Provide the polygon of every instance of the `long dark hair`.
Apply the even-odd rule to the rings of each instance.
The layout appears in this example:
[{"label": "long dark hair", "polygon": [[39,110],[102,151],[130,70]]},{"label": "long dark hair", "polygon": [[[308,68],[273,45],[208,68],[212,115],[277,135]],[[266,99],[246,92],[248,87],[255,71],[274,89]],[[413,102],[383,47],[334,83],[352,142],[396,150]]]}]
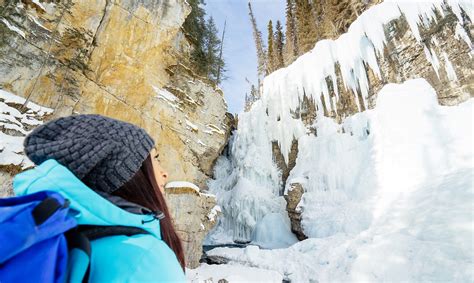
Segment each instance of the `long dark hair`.
[{"label": "long dark hair", "polygon": [[184,252],[181,241],[176,232],[173,226],[171,217],[163,195],[155,178],[151,157],[149,154],[148,156],[142,164],[138,172],[126,183],[117,190],[112,193],[129,201],[145,207],[153,211],[159,210],[165,214],[165,218],[155,221],[160,221],[161,233],[161,237],[174,252],[183,270],[185,270],[185,263]]}]

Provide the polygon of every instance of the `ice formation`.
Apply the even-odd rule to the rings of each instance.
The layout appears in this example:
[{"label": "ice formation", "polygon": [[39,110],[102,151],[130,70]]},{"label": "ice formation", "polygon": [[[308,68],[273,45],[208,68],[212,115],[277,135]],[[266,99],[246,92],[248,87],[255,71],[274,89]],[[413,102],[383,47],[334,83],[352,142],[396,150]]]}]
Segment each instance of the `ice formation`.
[{"label": "ice formation", "polygon": [[[341,126],[323,115],[323,105],[336,112],[334,99],[330,99],[326,78],[330,77],[335,94],[335,100],[340,99],[337,87],[335,65],[339,65],[343,86],[356,94],[360,91],[365,105],[358,105],[360,109],[365,109],[369,85],[364,65],[368,66],[376,76],[381,76],[377,60],[383,53],[385,43],[384,25],[404,15],[414,37],[425,50],[426,57],[437,73],[442,66],[450,79],[455,80],[456,75],[447,55],[436,53],[421,41],[419,26],[429,26],[432,21],[436,21],[436,12],[444,17],[446,5],[453,11],[459,22],[463,22],[461,8],[470,16],[474,15],[470,1],[386,1],[372,7],[360,15],[347,32],[335,40],[324,40],[317,42],[313,50],[301,56],[288,67],[277,70],[264,79],[262,97],[252,105],[251,111],[239,114],[239,126],[229,144],[229,155],[220,157],[215,167],[214,180],[209,181],[209,188],[216,196],[223,213],[216,228],[212,231],[206,240],[208,244],[232,241],[249,242],[256,240],[254,231],[266,214],[274,213],[284,214],[286,202],[279,192],[291,182],[306,182],[305,188],[311,192],[304,195],[301,205],[305,229],[312,237],[325,237],[337,233],[358,233],[368,228],[373,220],[371,203],[365,200],[377,182],[378,166],[367,161],[377,152],[378,147],[373,145],[370,134],[376,124],[371,117],[371,110],[348,118]],[[272,142],[277,141],[287,165],[293,139],[298,141],[299,151],[297,163],[286,184],[281,184],[281,174],[273,161]],[[315,124],[318,134],[317,138],[307,134],[309,130],[300,119],[295,119],[291,113],[301,105],[304,95],[313,99],[317,105],[318,117]],[[456,35],[468,44],[460,26]],[[327,190],[311,190],[312,186]],[[282,235],[281,246],[286,242]],[[418,82],[413,85],[423,85]]]},{"label": "ice formation", "polygon": [[301,182],[306,191],[300,204],[303,215],[302,224],[305,232],[310,238],[283,249],[266,250],[255,246],[249,246],[244,249],[230,248],[215,248],[207,254],[228,258],[233,262],[277,271],[293,282],[309,282],[314,279],[320,282],[373,282],[377,281],[412,282],[430,281],[457,282],[470,282],[473,277],[472,259],[473,249],[472,245],[473,225],[472,205],[474,198],[472,188],[473,172],[473,122],[474,98],[456,106],[439,106],[434,89],[422,78],[399,84],[388,84],[379,92],[375,109],[359,113],[344,120],[342,124],[337,124],[327,118],[321,117],[316,124],[319,137],[305,136],[300,138],[300,150],[296,164],[287,182]]},{"label": "ice formation", "polygon": [[[269,133],[271,140],[278,140],[285,158],[287,158],[293,137],[299,138],[306,131],[298,126],[294,127],[290,117],[281,117],[280,125],[292,125],[283,128],[274,122],[281,115],[290,115],[290,110],[296,109],[305,95],[314,99],[318,107],[319,114],[323,115],[323,102],[329,110],[336,110],[331,99],[326,81],[327,76],[331,79],[337,100],[339,96],[336,81],[336,74],[335,65],[339,64],[344,87],[352,91],[355,96],[360,91],[365,104],[363,108],[358,104],[359,109],[366,109],[366,103],[369,87],[368,80],[364,65],[367,65],[380,79],[380,73],[377,58],[382,56],[386,40],[383,26],[404,15],[416,40],[423,46],[427,59],[438,74],[440,62],[436,53],[428,48],[421,40],[419,32],[419,26],[429,26],[431,22],[436,20],[435,13],[437,12],[444,16],[444,9],[446,5],[454,12],[461,24],[463,20],[460,10],[461,7],[472,19],[473,13],[473,4],[469,1],[435,1],[386,1],[372,7],[361,14],[350,26],[348,32],[342,35],[337,40],[322,40],[317,42],[313,50],[299,57],[294,63],[271,74],[264,79],[262,102],[268,110],[269,121],[274,124],[271,128],[280,129]],[[457,35],[469,44],[464,34],[465,32],[460,25]],[[455,75],[449,78],[455,79]],[[358,99],[354,100],[358,103]]]}]

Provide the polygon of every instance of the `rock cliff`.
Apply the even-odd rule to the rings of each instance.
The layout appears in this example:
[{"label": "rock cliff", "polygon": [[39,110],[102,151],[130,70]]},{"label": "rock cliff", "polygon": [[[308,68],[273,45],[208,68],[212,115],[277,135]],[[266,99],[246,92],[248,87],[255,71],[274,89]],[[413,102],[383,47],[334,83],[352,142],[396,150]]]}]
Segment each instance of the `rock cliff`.
[{"label": "rock cliff", "polygon": [[[221,90],[211,82],[194,74],[187,66],[192,48],[181,26],[191,9],[185,0],[135,1],[126,0],[46,1],[0,1],[0,89],[10,97],[16,97],[15,103],[0,99],[3,106],[0,126],[2,137],[0,148],[0,196],[11,194],[11,179],[13,175],[33,165],[22,154],[21,142],[23,138],[34,126],[23,123],[22,117],[30,116],[39,124],[63,115],[97,113],[133,123],[146,129],[156,141],[162,165],[168,172],[170,181],[178,180],[191,182],[206,190],[207,181],[212,175],[213,164],[225,146],[233,123]],[[206,224],[205,229],[200,229],[201,236],[194,238],[194,234],[183,240],[195,243],[185,254],[192,265],[201,255],[199,245],[210,226]],[[199,221],[210,212],[210,201],[202,201],[192,214],[191,220]],[[185,237],[196,231],[186,231],[191,227],[181,223],[186,218],[179,218],[176,222]],[[183,207],[173,207],[176,194],[170,194],[171,209],[179,216]],[[24,99],[31,102],[26,106],[36,105],[47,112],[37,112],[21,105],[26,103]],[[22,128],[15,131],[11,127]]]},{"label": "rock cliff", "polygon": [[195,75],[185,67],[191,47],[180,28],[191,9],[185,1],[136,1],[89,1],[50,2],[46,1],[4,1],[0,13],[0,32],[2,36],[0,42],[0,88],[55,110],[49,119],[76,113],[98,113],[131,122],[145,128],[155,139],[161,152],[163,166],[169,171],[171,180],[187,180],[205,188],[206,179],[212,174],[210,168],[224,146],[229,132],[227,106],[221,91],[208,81]]},{"label": "rock cliff", "polygon": [[320,1],[315,1],[315,9],[313,12],[317,21],[318,30],[317,31],[317,40],[330,39],[335,39],[342,34],[348,31],[350,24],[364,11],[373,5],[382,2],[382,0],[322,0]]}]

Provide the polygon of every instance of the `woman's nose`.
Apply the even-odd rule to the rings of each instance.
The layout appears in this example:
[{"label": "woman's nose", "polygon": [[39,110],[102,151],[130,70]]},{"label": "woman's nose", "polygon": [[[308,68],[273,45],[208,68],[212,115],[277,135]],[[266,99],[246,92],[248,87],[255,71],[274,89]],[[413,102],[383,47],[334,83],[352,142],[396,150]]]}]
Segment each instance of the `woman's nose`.
[{"label": "woman's nose", "polygon": [[167,180],[168,174],[168,173],[163,171],[162,173],[162,177],[166,180]]}]

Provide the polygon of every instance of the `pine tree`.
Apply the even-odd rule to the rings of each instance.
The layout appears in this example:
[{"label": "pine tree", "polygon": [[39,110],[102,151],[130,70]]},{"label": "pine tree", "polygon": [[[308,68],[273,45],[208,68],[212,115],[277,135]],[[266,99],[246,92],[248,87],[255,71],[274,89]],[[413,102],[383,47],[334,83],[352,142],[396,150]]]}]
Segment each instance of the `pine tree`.
[{"label": "pine tree", "polygon": [[258,73],[259,77],[268,75],[268,70],[266,64],[266,58],[264,46],[261,32],[258,30],[256,20],[253,14],[252,8],[250,2],[248,3],[249,13],[250,19],[253,31],[253,35],[256,47],[257,52],[258,68]]},{"label": "pine tree", "polygon": [[220,78],[218,79],[219,68],[222,74],[224,70],[224,61],[219,56],[220,49],[221,45],[221,40],[217,37],[218,32],[213,18],[211,15],[206,23],[206,27],[204,44],[205,48],[205,56],[207,64],[206,75],[209,79],[218,84],[220,83]]},{"label": "pine tree", "polygon": [[298,55],[300,55],[307,52],[313,48],[316,41],[316,26],[314,20],[313,14],[312,7],[310,0],[295,0],[296,24],[296,34],[298,45]]},{"label": "pine tree", "polygon": [[275,61],[274,44],[274,40],[273,25],[271,19],[268,24],[268,38],[267,61],[267,65],[268,73],[270,73],[274,71],[275,69]]},{"label": "pine tree", "polygon": [[247,94],[246,92],[245,99],[244,110],[245,112],[249,111],[253,103],[259,99],[259,94],[257,89],[254,84],[251,84],[251,87],[250,94]]},{"label": "pine tree", "polygon": [[194,47],[191,53],[190,62],[195,72],[200,75],[205,75],[207,67],[206,61],[206,57],[204,49],[204,38],[206,27],[205,14],[205,10],[199,5],[204,5],[204,0],[189,0],[188,2],[192,9],[190,13],[186,19],[183,25],[184,29],[188,35]]},{"label": "pine tree", "polygon": [[221,40],[220,45],[219,55],[218,60],[219,62],[217,72],[217,76],[216,80],[217,84],[220,84],[221,81],[223,76],[221,75],[226,71],[224,68],[224,63],[222,55],[223,51],[224,40],[225,36],[226,25],[226,21],[225,21]]},{"label": "pine tree", "polygon": [[222,57],[221,51],[222,43],[217,36],[218,32],[212,17],[205,21],[206,14],[204,8],[202,7],[205,3],[204,0],[187,0],[192,9],[190,13],[183,24],[183,28],[191,42],[193,47],[190,60],[191,68],[199,75],[207,77],[218,85],[223,80],[225,71],[225,63]]},{"label": "pine tree", "polygon": [[296,33],[296,27],[295,4],[295,0],[286,0],[286,30],[285,32],[286,40],[284,52],[284,59],[285,65],[289,65],[294,61],[298,54],[298,45]]},{"label": "pine tree", "polygon": [[275,70],[284,67],[283,53],[284,43],[284,35],[282,30],[282,26],[279,20],[278,19],[276,26],[276,30],[274,36],[275,40],[275,66]]}]

